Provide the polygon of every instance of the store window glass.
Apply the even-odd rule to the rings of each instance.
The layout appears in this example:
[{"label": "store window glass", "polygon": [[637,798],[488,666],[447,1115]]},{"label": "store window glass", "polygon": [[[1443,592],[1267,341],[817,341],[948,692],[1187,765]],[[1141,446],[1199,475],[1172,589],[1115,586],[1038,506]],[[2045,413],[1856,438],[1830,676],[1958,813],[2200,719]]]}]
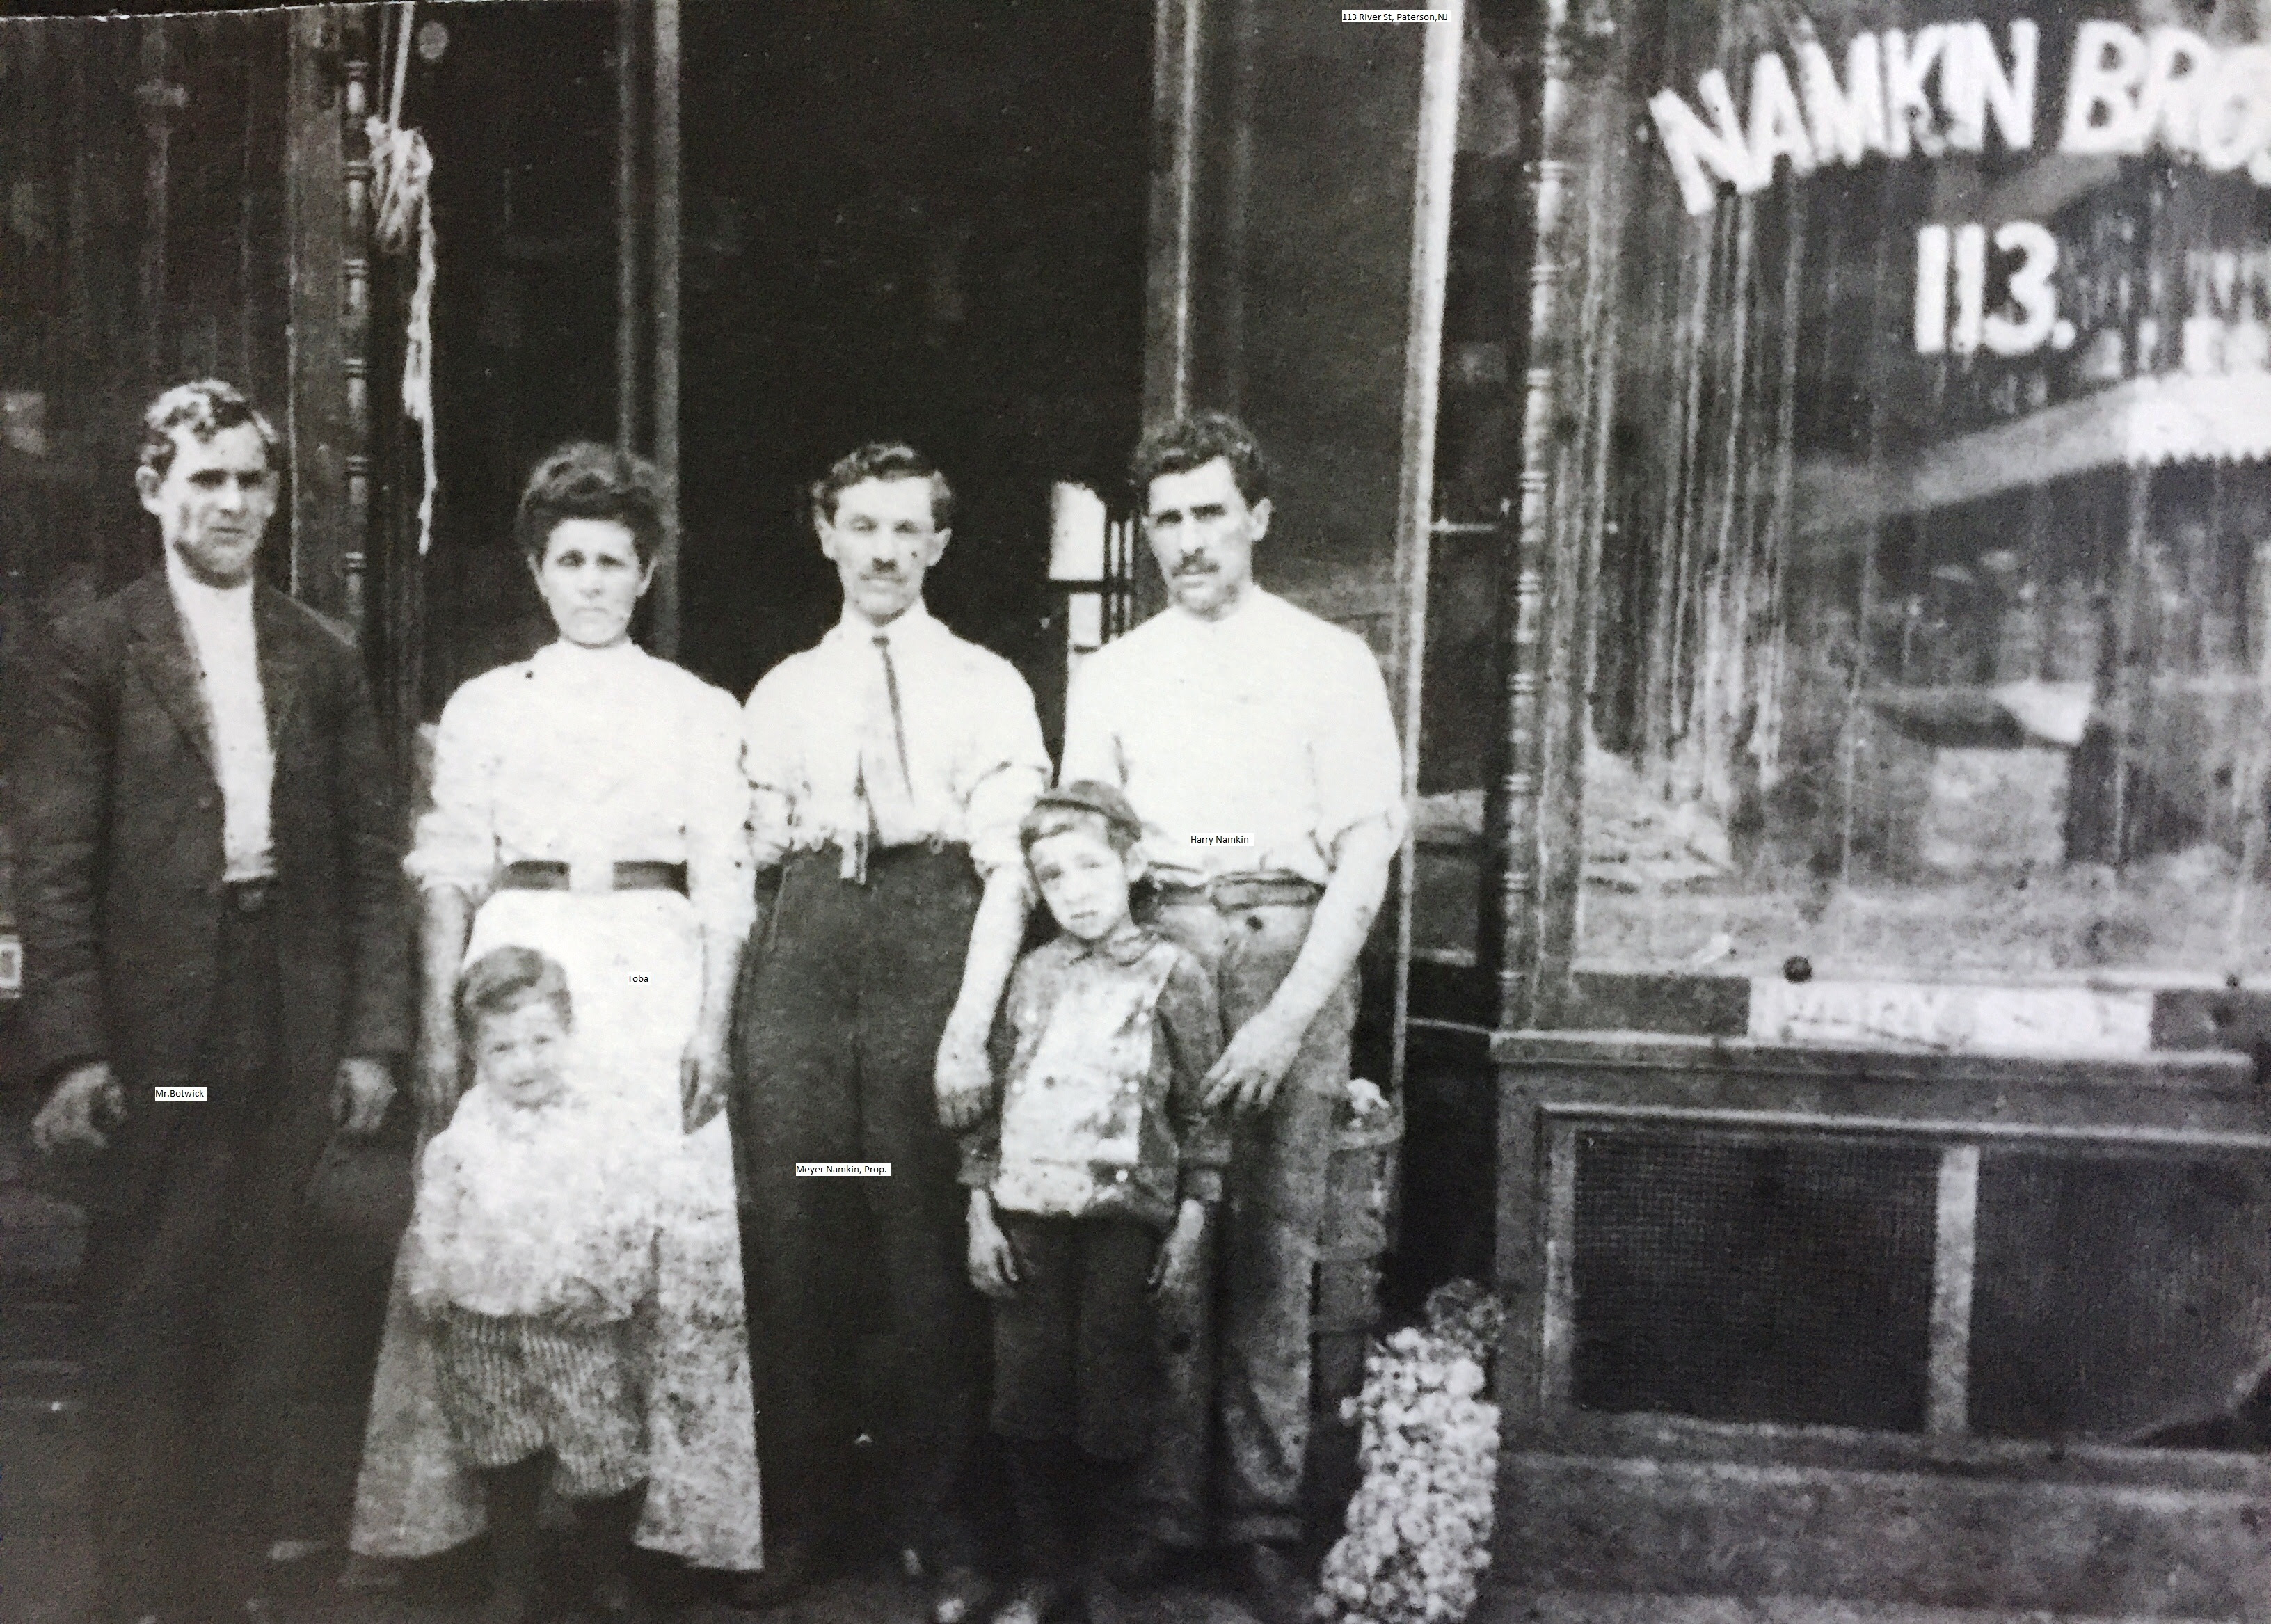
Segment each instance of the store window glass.
[{"label": "store window glass", "polygon": [[1622,7],[1619,56],[1630,154],[1612,214],[1613,332],[1585,342],[1614,376],[1588,657],[1580,967],[1867,976],[1963,980],[2208,980],[2271,974],[2271,49],[2248,5],[1734,4]]}]

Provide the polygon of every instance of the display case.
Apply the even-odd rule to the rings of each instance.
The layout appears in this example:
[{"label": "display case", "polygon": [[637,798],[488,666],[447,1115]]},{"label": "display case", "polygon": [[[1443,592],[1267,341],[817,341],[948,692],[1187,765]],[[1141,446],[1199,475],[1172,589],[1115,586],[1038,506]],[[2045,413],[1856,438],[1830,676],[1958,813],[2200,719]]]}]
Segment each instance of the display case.
[{"label": "display case", "polygon": [[[2007,121],[1968,153],[1956,147],[1942,80],[1911,111],[1944,150],[1786,174],[1747,197],[1729,191],[1700,214],[1657,168],[1679,131],[1660,115],[1634,130],[1643,179],[1632,189],[1610,299],[1620,323],[1596,594],[1587,616],[1579,966],[1774,975],[1793,961],[1831,979],[2208,981],[2271,973],[2267,860],[2265,675],[2271,671],[2271,191],[2165,151],[2118,158],[2056,150],[2059,84],[2085,45],[2076,23],[1993,5],[1905,8],[1911,30],[1981,28],[1993,50],[1984,71],[2016,75],[2022,26],[2033,29],[2036,133],[2022,150]],[[1658,97],[1697,98],[1697,62],[1806,63],[1806,38],[1771,25],[1737,45],[1709,7],[1642,42]]]},{"label": "display case", "polygon": [[1480,796],[1426,802],[1421,825],[1471,827],[1485,856],[1477,894],[1497,1029],[1497,1278],[1510,1314],[1498,1387],[1507,1411],[1497,1561],[1532,1590],[1794,1593],[1913,1605],[2150,1615],[2260,1615],[2266,1469],[2217,1427],[2271,1362],[2271,1106],[2255,1076],[2271,968],[2271,117],[2253,110],[2260,8],[2145,4],[2049,10],[2006,0],[1817,0],[1796,6],[1583,0],[1539,8],[1520,62],[1537,138],[1526,169],[1528,329],[1518,386],[1519,501],[1500,564],[1503,749]]}]

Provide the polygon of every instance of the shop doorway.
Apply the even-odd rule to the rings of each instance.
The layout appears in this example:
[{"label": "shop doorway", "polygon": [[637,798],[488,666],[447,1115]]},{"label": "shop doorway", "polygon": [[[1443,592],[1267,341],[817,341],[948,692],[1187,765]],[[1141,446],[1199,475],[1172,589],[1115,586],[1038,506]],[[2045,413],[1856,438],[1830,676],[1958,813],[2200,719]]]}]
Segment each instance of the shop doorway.
[{"label": "shop doorway", "polygon": [[[931,583],[930,605],[951,627],[1012,659],[1033,682],[1053,736],[1061,713],[1062,602],[1046,583],[1050,485],[1068,479],[1110,491],[1140,421],[1151,20],[1147,8],[1068,9],[965,0],[755,10],[724,0],[687,0],[681,9],[680,479],[682,535],[678,658],[740,696],[782,657],[816,640],[837,615],[837,586],[805,521],[803,489],[838,455],[867,438],[905,437],[942,462],[961,497],[952,547]],[[547,631],[510,549],[510,517],[518,479],[544,448],[572,434],[614,437],[617,418],[617,8],[536,4],[447,11],[447,48],[413,76],[413,112],[433,146],[443,268],[436,309],[443,498],[428,573],[424,694],[429,718],[458,682],[540,643]],[[652,234],[652,195],[633,189],[639,230]]]}]

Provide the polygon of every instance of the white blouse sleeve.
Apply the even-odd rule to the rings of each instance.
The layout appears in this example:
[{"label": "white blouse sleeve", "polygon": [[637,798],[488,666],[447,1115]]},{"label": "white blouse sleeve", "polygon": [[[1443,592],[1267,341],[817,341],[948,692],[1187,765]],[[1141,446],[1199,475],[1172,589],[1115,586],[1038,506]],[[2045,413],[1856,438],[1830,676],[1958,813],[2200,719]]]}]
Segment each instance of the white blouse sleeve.
[{"label": "white blouse sleeve", "polygon": [[684,784],[676,787],[684,820],[689,894],[703,927],[736,939],[747,934],[754,918],[754,891],[749,839],[750,790],[741,767],[741,713],[729,696],[705,685],[697,691],[686,719],[689,732]]},{"label": "white blouse sleeve", "polygon": [[495,815],[495,783],[500,759],[498,741],[503,724],[487,692],[472,682],[461,687],[446,704],[436,735],[431,805],[417,820],[413,846],[405,860],[405,869],[424,890],[448,886],[461,890],[477,904],[493,889],[498,865]]},{"label": "white blouse sleeve", "polygon": [[793,702],[788,693],[789,668],[786,664],[767,674],[753,689],[741,719],[741,743],[740,755],[749,831],[749,857],[756,869],[778,868],[795,841],[798,803],[802,780],[792,719]]}]

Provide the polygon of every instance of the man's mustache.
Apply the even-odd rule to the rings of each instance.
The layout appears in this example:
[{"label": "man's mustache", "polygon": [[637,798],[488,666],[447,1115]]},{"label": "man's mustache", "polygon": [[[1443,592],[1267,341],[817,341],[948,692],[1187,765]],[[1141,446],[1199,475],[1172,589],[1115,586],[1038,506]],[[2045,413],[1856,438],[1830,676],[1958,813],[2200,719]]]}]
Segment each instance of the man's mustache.
[{"label": "man's mustache", "polygon": [[1208,555],[1194,554],[1187,556],[1178,562],[1173,573],[1178,577],[1188,575],[1210,574],[1217,572],[1218,566]]}]

